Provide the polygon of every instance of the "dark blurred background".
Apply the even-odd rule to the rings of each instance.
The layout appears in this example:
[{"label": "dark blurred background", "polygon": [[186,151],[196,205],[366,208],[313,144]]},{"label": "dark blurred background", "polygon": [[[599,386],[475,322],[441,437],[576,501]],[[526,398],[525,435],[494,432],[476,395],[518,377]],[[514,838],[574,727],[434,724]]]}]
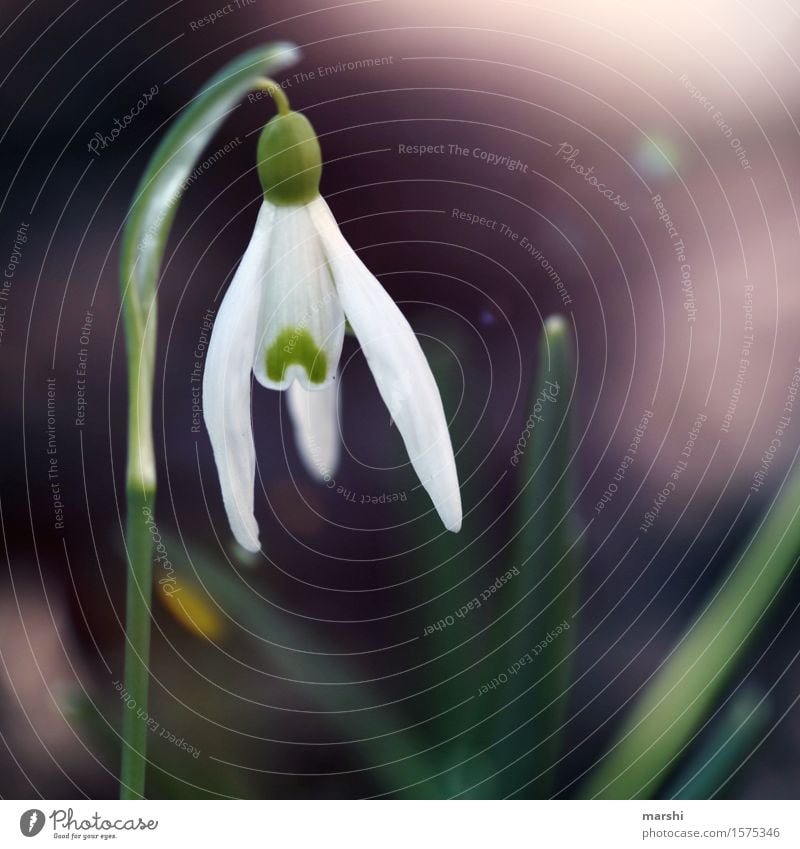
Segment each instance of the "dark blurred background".
[{"label": "dark blurred background", "polygon": [[[347,338],[342,363],[343,460],[333,490],[309,480],[297,456],[282,396],[257,388],[253,397],[258,463],[256,506],[264,551],[248,560],[231,542],[206,433],[193,431],[191,376],[208,309],[215,311],[251,233],[261,195],[254,167],[257,133],[273,112],[269,99],[241,102],[210,145],[207,156],[236,142],[191,184],[177,213],[160,284],[156,435],[160,482],[156,520],[174,563],[195,579],[204,563],[225,579],[231,594],[197,592],[194,626],[180,610],[155,600],[152,713],[167,734],[153,734],[150,795],[222,796],[507,795],[524,786],[537,764],[518,757],[512,740],[501,743],[470,695],[495,671],[491,609],[474,612],[449,633],[421,637],[427,625],[454,611],[508,570],[519,475],[509,460],[530,411],[542,319],[565,314],[576,338],[577,384],[572,401],[578,517],[586,529],[575,672],[556,789],[570,796],[607,745],[632,699],[669,651],[763,511],[797,453],[800,410],[789,423],[758,492],[749,489],[773,438],[800,355],[797,328],[800,16],[785,3],[464,3],[378,0],[340,5],[236,0],[212,23],[198,21],[221,10],[209,2],[3,3],[2,229],[2,542],[7,564],[0,580],[0,796],[116,796],[124,599],[122,532],[126,391],[117,271],[121,230],[135,186],[166,127],[211,75],[246,48],[279,39],[299,44],[303,61],[279,75],[294,108],[304,111],[319,133],[325,161],[322,189],[349,240],[407,314],[433,364],[451,424],[466,513],[462,533],[447,537],[419,485],[354,339]],[[769,721],[726,793],[746,797],[793,797],[799,777],[797,577],[765,620],[732,685],[768,695]],[[707,416],[678,489],[652,530],[640,534],[641,519],[673,469],[698,413]],[[605,509],[595,509],[646,412],[653,412],[634,463]],[[156,89],[146,106],[104,146],[91,145]],[[592,167],[614,202],[575,169]],[[443,145],[427,156],[401,152],[413,145]],[[64,516],[54,512],[53,483],[59,487]]]}]

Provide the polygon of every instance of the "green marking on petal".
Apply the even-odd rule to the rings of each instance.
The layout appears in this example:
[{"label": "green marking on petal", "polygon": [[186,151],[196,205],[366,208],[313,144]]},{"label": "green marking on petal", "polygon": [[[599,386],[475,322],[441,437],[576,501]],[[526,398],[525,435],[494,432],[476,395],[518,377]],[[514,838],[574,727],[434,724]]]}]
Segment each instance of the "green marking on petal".
[{"label": "green marking on petal", "polygon": [[284,378],[287,367],[296,364],[304,367],[311,383],[320,384],[324,382],[327,374],[327,354],[316,345],[309,331],[303,328],[284,328],[266,352],[266,369],[268,378],[275,382],[281,382]]}]

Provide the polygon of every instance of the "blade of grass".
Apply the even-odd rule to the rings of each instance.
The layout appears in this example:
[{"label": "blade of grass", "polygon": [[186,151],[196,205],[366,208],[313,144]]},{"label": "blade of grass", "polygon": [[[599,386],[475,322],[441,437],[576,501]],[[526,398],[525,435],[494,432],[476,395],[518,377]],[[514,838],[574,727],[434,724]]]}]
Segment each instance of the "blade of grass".
[{"label": "blade of grass", "polygon": [[769,723],[771,712],[761,693],[749,687],[739,691],[725,707],[715,723],[707,740],[698,750],[671,783],[671,790],[664,794],[670,799],[709,799],[714,797],[741,765]]},{"label": "blade of grass", "polygon": [[796,470],[786,481],[731,571],[716,590],[710,602],[690,627],[675,650],[652,679],[627,719],[614,744],[587,782],[584,795],[602,798],[649,798],[663,782],[678,757],[700,727],[756,631],[795,567],[800,549],[800,470]]},{"label": "blade of grass", "polygon": [[152,557],[152,541],[149,521],[155,504],[156,476],[152,429],[154,371],[157,327],[156,297],[159,272],[169,232],[186,183],[205,146],[230,111],[247,91],[261,84],[263,73],[272,73],[295,60],[298,52],[288,44],[273,44],[247,52],[221,70],[176,120],[152,157],[138,186],[124,229],[121,252],[120,278],[128,364],[128,437],[126,487],[127,508],[126,525],[127,580],[126,613],[125,686],[138,709],[124,711],[122,757],[120,773],[121,799],[144,798],[147,732],[145,720],[148,702]]},{"label": "blade of grass", "polygon": [[515,758],[525,753],[518,767],[506,770],[503,782],[505,792],[542,799],[552,794],[556,773],[555,766],[561,747],[561,729],[566,716],[576,629],[573,615],[577,607],[579,559],[580,555],[573,511],[575,498],[571,470],[574,450],[571,423],[575,371],[569,327],[562,317],[553,317],[547,320],[540,344],[539,366],[526,425],[513,456],[518,460],[520,488],[516,526],[519,530],[510,564],[520,571],[501,592],[508,590],[504,632],[509,640],[505,654],[511,686],[502,685],[497,694],[509,703],[498,716],[501,734],[512,732],[507,749]]}]

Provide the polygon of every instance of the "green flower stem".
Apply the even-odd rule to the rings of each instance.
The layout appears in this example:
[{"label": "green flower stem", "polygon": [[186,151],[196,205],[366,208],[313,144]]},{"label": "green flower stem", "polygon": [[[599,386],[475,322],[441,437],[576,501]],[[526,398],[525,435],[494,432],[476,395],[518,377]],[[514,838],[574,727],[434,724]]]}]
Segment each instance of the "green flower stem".
[{"label": "green flower stem", "polygon": [[279,84],[272,80],[266,78],[256,82],[252,89],[257,90],[263,90],[269,92],[275,101],[277,110],[279,115],[287,115],[291,110],[287,96]]},{"label": "green flower stem", "polygon": [[152,406],[156,325],[154,316],[142,326],[133,310],[128,310],[129,397],[126,540],[127,559],[126,634],[124,676],[127,698],[123,709],[122,736],[123,741],[120,780],[120,799],[142,799],[144,793],[148,726],[139,713],[146,710],[148,702],[151,600],[152,586],[152,539],[146,518],[155,508],[156,479],[152,429]]},{"label": "green flower stem", "polygon": [[198,95],[174,123],[149,162],[133,200],[123,233],[120,274],[128,363],[128,389],[129,395],[126,538],[127,560],[126,639],[124,681],[128,707],[124,707],[122,758],[120,778],[122,800],[144,798],[146,766],[152,573],[152,536],[148,518],[155,505],[156,477],[152,426],[154,373],[157,327],[157,284],[168,235],[187,180],[207,143],[246,92],[266,88],[272,93],[281,114],[289,106],[279,86],[261,75],[278,70],[297,60],[297,50],[289,44],[272,44],[247,52],[223,68]]},{"label": "green flower stem", "polygon": [[149,679],[150,618],[152,575],[150,534],[142,514],[154,508],[154,493],[135,488],[128,488],[126,544],[128,553],[128,564],[126,616],[125,690],[136,703],[128,702],[123,709],[122,735],[123,739],[120,798],[124,799],[143,798],[145,775],[148,725],[138,716],[137,709],[140,705],[146,710]]}]

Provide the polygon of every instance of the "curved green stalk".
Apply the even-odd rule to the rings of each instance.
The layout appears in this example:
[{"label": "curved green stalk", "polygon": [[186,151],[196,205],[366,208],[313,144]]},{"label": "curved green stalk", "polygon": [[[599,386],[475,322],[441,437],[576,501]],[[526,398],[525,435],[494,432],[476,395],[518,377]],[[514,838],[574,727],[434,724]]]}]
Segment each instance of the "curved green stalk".
[{"label": "curved green stalk", "polygon": [[152,157],[138,187],[125,226],[122,243],[120,275],[128,364],[129,409],[126,490],[127,503],[126,540],[128,568],[126,614],[125,689],[127,695],[122,730],[121,798],[143,798],[146,763],[152,561],[151,512],[155,503],[156,477],[152,427],[152,411],[157,322],[157,283],[166,243],[185,185],[205,146],[226,117],[246,92],[258,88],[271,90],[279,106],[278,86],[262,78],[294,62],[299,54],[291,44],[277,43],[252,50],[227,65],[210,81],[175,122]]}]

